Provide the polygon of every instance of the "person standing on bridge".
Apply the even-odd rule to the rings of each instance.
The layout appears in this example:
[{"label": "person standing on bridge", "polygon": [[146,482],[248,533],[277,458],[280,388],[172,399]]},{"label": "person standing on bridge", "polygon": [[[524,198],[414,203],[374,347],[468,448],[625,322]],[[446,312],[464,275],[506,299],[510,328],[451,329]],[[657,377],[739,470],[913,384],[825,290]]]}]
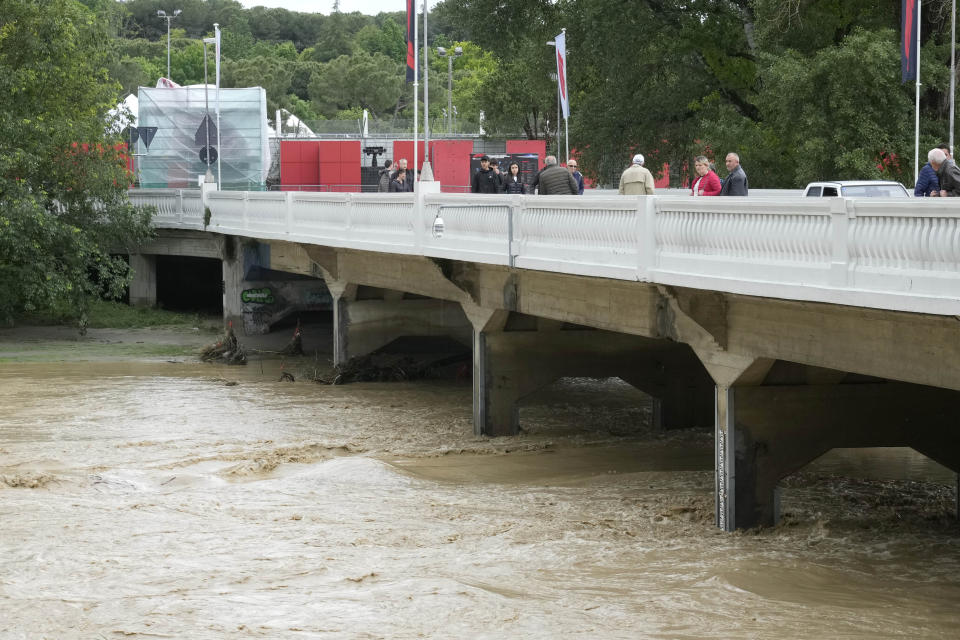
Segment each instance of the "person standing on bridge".
[{"label": "person standing on bridge", "polygon": [[481,167],[473,174],[471,182],[471,193],[495,194],[500,193],[502,184],[498,169],[492,167],[490,159],[487,155],[483,155],[480,159],[480,163]]},{"label": "person standing on bridge", "polygon": [[388,159],[384,163],[383,168],[379,173],[378,192],[390,192],[389,188],[391,179],[391,173],[392,161]]},{"label": "person standing on bridge", "polygon": [[928,161],[932,167],[936,172],[939,183],[939,197],[955,197],[960,196],[960,169],[946,154],[942,149],[934,148],[928,152]]},{"label": "person standing on bridge", "polygon": [[[936,172],[928,161],[921,169],[915,186],[914,197],[937,197],[939,194],[939,182]],[[948,144],[940,144],[937,148],[943,150],[948,160],[952,159]]]},{"label": "person standing on bridge", "polygon": [[719,195],[724,196],[748,196],[748,182],[747,177],[740,163],[740,158],[738,154],[734,152],[729,152],[726,157],[725,162],[729,174],[724,181]]},{"label": "person standing on bridge", "polygon": [[527,188],[521,177],[519,164],[515,161],[511,161],[508,166],[507,174],[502,177],[502,192],[508,194],[517,194],[522,195],[527,193]]},{"label": "person standing on bridge", "polygon": [[407,191],[407,173],[405,169],[399,169],[389,184],[389,193],[401,193]]},{"label": "person standing on bridge", "polygon": [[698,177],[692,184],[692,196],[716,196],[720,194],[721,190],[721,183],[718,176],[711,168],[709,159],[705,156],[699,156],[695,158],[695,163],[694,167]]},{"label": "person standing on bridge", "polygon": [[568,169],[559,166],[556,156],[550,155],[545,158],[545,167],[538,175],[536,179],[535,185],[540,195],[577,195],[577,184],[574,178]]},{"label": "person standing on bridge", "polygon": [[[391,180],[395,180],[400,171],[403,171],[405,175],[405,179],[403,192],[414,192],[414,180],[412,171],[408,172],[407,169],[407,159],[403,158],[397,161],[398,168],[391,176]],[[390,191],[393,192],[393,187],[391,183]]]},{"label": "person standing on bridge", "polygon": [[578,169],[578,164],[575,158],[568,158],[567,167],[573,176],[578,186],[577,195],[583,195],[584,189],[584,178],[582,174]]},{"label": "person standing on bridge", "polygon": [[654,179],[651,172],[643,166],[645,161],[644,156],[638,153],[633,156],[631,165],[622,173],[620,181],[619,190],[619,195],[653,195],[655,192],[655,186]]}]

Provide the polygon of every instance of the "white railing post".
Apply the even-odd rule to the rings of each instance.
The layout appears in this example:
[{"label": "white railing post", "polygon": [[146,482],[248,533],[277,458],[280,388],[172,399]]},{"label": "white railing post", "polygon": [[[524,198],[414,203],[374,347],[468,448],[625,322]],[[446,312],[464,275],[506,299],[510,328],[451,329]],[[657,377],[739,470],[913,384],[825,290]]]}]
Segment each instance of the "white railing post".
[{"label": "white railing post", "polygon": [[850,217],[854,217],[848,210],[850,204],[846,198],[838,197],[830,200],[831,228],[831,244],[832,248],[830,270],[830,285],[840,287],[847,287],[849,282],[849,247]]},{"label": "white railing post", "polygon": [[286,218],[286,232],[288,236],[293,236],[294,232],[293,199],[293,192],[288,190],[285,194]]},{"label": "white railing post", "polygon": [[348,192],[346,195],[346,215],[345,230],[347,237],[350,237],[353,224],[354,210],[353,194]]},{"label": "white railing post", "polygon": [[651,271],[656,268],[656,217],[659,200],[658,196],[637,196],[638,201],[635,222],[637,249],[637,278],[641,281],[652,281]]},{"label": "white railing post", "polygon": [[183,189],[177,189],[178,199],[178,224],[182,227],[184,223],[185,213],[183,198]]},{"label": "white railing post", "polygon": [[426,211],[425,194],[422,189],[415,190],[414,217],[414,247],[421,256],[424,252],[424,245],[426,241]]},{"label": "white railing post", "polygon": [[508,209],[507,234],[508,266],[512,268],[515,266],[515,259],[519,252],[518,231],[521,226],[523,215],[523,203],[520,195],[513,195]]}]

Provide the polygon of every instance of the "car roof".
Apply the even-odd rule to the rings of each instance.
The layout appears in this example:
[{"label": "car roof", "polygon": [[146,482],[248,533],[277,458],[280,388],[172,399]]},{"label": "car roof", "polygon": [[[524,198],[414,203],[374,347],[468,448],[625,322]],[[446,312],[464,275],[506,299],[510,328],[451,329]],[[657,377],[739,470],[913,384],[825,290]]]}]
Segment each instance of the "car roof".
[{"label": "car roof", "polygon": [[808,183],[807,187],[814,186],[859,186],[900,185],[900,183],[895,181],[879,180],[841,180],[837,181],[820,181]]}]

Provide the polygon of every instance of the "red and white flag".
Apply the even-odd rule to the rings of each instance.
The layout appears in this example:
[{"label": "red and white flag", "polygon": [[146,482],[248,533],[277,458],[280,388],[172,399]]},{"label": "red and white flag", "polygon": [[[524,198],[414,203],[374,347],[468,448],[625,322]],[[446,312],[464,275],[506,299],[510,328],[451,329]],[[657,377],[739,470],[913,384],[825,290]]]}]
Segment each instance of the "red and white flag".
[{"label": "red and white flag", "polygon": [[562,112],[565,119],[569,118],[569,99],[566,72],[567,58],[565,44],[565,31],[555,37],[555,45],[557,60],[557,73]]},{"label": "red and white flag", "polygon": [[406,59],[406,82],[415,82],[415,58],[414,51],[416,46],[415,41],[415,22],[417,19],[416,9],[414,0],[406,0],[407,4],[406,44],[407,48]]}]

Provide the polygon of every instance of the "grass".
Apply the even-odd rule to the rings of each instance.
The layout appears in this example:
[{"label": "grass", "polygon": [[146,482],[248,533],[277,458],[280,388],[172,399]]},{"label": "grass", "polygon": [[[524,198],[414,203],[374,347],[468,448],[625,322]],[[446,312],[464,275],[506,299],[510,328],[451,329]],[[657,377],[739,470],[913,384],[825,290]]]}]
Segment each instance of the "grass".
[{"label": "grass", "polygon": [[[98,328],[125,329],[157,327],[176,327],[189,328],[198,327],[205,330],[220,331],[223,319],[215,316],[206,316],[195,313],[182,313],[159,309],[139,307],[132,307],[123,303],[112,301],[94,301],[88,311],[87,328]],[[24,325],[47,326],[55,325],[76,326],[76,319],[68,312],[51,311],[42,315],[24,315],[17,318],[17,324]]]},{"label": "grass", "polygon": [[67,350],[62,342],[41,344],[19,345],[14,350],[4,351],[4,345],[0,344],[0,364],[21,363],[36,363],[70,361],[112,361],[118,359],[145,359],[191,356],[196,355],[197,347],[171,344],[141,344],[133,343],[109,344],[87,343],[71,343]]}]

